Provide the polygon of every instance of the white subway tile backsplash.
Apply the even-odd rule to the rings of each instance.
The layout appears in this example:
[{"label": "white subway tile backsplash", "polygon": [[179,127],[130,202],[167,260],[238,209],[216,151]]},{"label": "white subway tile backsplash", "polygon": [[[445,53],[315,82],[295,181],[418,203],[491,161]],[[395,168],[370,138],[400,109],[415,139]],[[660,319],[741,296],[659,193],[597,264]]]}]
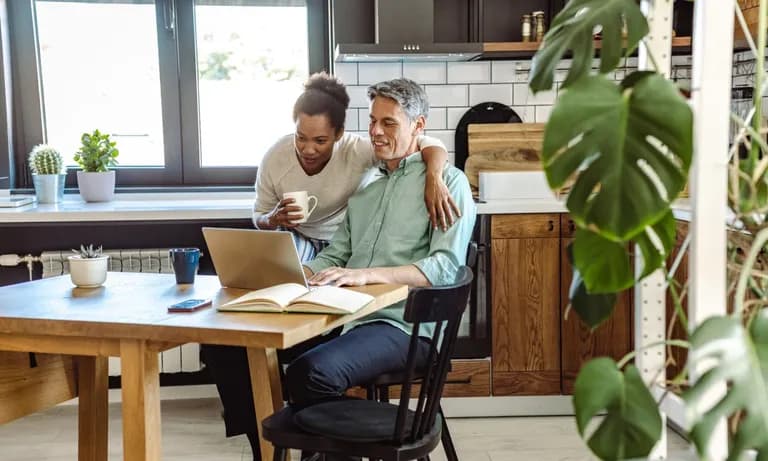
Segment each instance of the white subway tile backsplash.
[{"label": "white subway tile backsplash", "polygon": [[446,120],[447,108],[430,108],[429,115],[427,120],[426,130],[446,130]]},{"label": "white subway tile backsplash", "polygon": [[455,130],[459,122],[464,115],[468,109],[467,107],[463,107],[459,108],[447,108],[447,120],[446,125],[447,129]]},{"label": "white subway tile backsplash", "polygon": [[345,85],[354,85],[358,84],[358,63],[334,63],[334,72],[335,76],[339,78]]},{"label": "white subway tile backsplash", "polygon": [[491,84],[489,85],[471,85],[469,88],[469,105],[472,106],[484,102],[498,102],[505,105],[512,105],[512,84]]},{"label": "white subway tile backsplash", "polygon": [[347,92],[350,98],[350,103],[349,107],[354,108],[369,108],[369,101],[367,95],[367,86],[347,86]]},{"label": "white subway tile backsplash", "polygon": [[454,83],[490,83],[491,79],[491,62],[449,62],[447,65],[447,81],[449,84]]},{"label": "white subway tile backsplash", "polygon": [[357,131],[365,131],[366,133],[370,122],[370,109],[359,109],[358,112],[358,123],[357,121],[358,126]]},{"label": "white subway tile backsplash", "polygon": [[354,108],[346,110],[345,126],[345,130],[350,131],[355,131],[359,129],[358,118],[358,109]]},{"label": "white subway tile backsplash", "polygon": [[491,61],[491,83],[511,83],[515,81],[515,76],[517,72],[517,61]]},{"label": "white subway tile backsplash", "polygon": [[511,108],[514,110],[524,123],[536,123],[535,114],[535,106],[512,106]]},{"label": "white subway tile backsplash", "polygon": [[447,62],[407,62],[403,64],[403,77],[411,79],[423,85],[428,84],[445,84],[447,81],[446,72]]},{"label": "white subway tile backsplash", "polygon": [[553,104],[556,98],[554,91],[546,91],[540,92],[534,95],[532,91],[529,89],[527,84],[515,83],[513,91],[513,103],[515,106],[528,105],[538,105]]},{"label": "white subway tile backsplash", "polygon": [[402,62],[394,62],[392,63],[358,63],[358,83],[368,85],[383,81],[402,77]]},{"label": "white subway tile backsplash", "polygon": [[455,130],[426,130],[425,134],[436,138],[440,140],[446,146],[446,150],[450,152],[455,152]]},{"label": "white subway tile backsplash", "polygon": [[426,85],[426,90],[431,107],[455,107],[459,106],[466,107],[468,104],[468,87],[465,85],[444,85],[440,86],[432,85]]},{"label": "white subway tile backsplash", "polygon": [[535,123],[546,123],[552,111],[552,106],[547,105],[545,106],[535,106]]}]

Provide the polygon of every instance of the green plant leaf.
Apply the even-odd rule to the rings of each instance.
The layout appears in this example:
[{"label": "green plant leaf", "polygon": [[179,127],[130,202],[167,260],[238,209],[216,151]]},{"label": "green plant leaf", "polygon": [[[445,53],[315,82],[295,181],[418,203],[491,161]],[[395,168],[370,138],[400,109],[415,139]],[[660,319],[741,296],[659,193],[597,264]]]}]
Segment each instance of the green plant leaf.
[{"label": "green plant leaf", "polygon": [[[588,361],[581,369],[575,383],[573,402],[579,434],[585,439],[592,452],[602,460],[619,460],[647,456],[661,436],[662,422],[656,403],[634,366],[628,365],[623,374],[612,359],[604,357]],[[591,434],[586,433],[590,421],[601,412],[606,412],[605,417]]]},{"label": "green plant leaf", "polygon": [[683,188],[692,157],[692,115],[690,109],[673,84],[660,75],[647,72],[633,73],[619,86],[600,76],[586,77],[561,94],[546,127],[542,153],[543,165],[551,188],[559,188],[571,177],[576,176],[566,204],[575,222],[582,228],[588,228],[611,240],[625,242],[655,223],[668,213],[670,204]]},{"label": "green plant leaf", "polygon": [[584,283],[583,279],[577,270],[573,271],[573,279],[569,291],[569,296],[572,308],[583,322],[593,329],[609,318],[613,312],[615,307],[617,297],[616,293],[596,294],[589,294]]},{"label": "green plant leaf", "polygon": [[[768,387],[766,379],[768,371],[768,313],[764,309],[753,322],[749,332],[742,326],[740,319],[728,317],[712,317],[697,327],[690,337],[691,347],[688,363],[691,367],[703,361],[715,363],[682,395],[686,402],[687,418],[692,427],[690,436],[699,453],[703,455],[713,430],[720,420],[741,411],[743,417],[739,423],[733,438],[728,460],[738,460],[745,450],[756,447],[760,452],[760,459],[768,455]],[[727,382],[728,392],[710,408],[705,405],[713,396],[713,387]]]},{"label": "green plant leaf", "polygon": [[587,292],[591,294],[614,293],[631,287],[634,283],[634,270],[632,266],[630,256],[625,244],[609,240],[596,233],[581,228],[577,228],[572,246],[574,266],[584,281]]},{"label": "green plant leaf", "polygon": [[639,42],[648,32],[647,22],[635,0],[571,0],[568,4],[554,19],[541,47],[533,59],[530,80],[530,86],[533,92],[552,89],[555,69],[565,53],[570,50],[574,53],[567,77],[561,87],[567,87],[588,74],[591,69],[594,55],[594,45],[593,32],[596,26],[602,26],[601,58],[600,73],[606,73],[616,68],[620,61],[622,53],[622,21],[626,22],[628,35],[626,39],[626,55],[630,54],[637,46]]}]

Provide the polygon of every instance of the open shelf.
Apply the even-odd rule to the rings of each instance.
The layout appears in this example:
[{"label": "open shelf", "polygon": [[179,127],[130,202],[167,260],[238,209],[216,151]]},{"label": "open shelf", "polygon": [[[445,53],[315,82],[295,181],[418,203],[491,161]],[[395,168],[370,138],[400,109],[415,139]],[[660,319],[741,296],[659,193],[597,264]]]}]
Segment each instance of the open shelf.
[{"label": "open shelf", "polygon": [[[483,58],[510,57],[529,57],[537,52],[541,42],[487,42],[483,44]],[[692,42],[691,37],[683,36],[672,38],[672,46],[673,52],[690,52]],[[602,40],[594,40],[595,49],[599,50],[602,45]]]}]

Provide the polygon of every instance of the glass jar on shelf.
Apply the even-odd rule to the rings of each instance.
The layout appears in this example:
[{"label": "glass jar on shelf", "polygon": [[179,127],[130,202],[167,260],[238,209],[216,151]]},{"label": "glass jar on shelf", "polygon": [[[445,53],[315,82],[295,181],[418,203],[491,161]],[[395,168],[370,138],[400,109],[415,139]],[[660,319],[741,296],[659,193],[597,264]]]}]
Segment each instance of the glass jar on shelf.
[{"label": "glass jar on shelf", "polygon": [[522,17],[522,42],[530,42],[532,35],[532,28],[531,15],[525,13]]},{"label": "glass jar on shelf", "polygon": [[545,19],[545,15],[544,11],[535,11],[532,13],[533,19],[533,23],[535,24],[535,28],[533,33],[535,37],[535,41],[540,42],[542,41],[546,31]]}]

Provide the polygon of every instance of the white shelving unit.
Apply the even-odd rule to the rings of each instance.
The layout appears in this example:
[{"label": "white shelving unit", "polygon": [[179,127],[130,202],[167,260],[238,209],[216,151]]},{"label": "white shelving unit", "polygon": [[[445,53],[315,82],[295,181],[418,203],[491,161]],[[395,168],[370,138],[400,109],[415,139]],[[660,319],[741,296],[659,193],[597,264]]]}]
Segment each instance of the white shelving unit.
[{"label": "white shelving unit", "polygon": [[[696,326],[710,316],[726,314],[726,200],[732,55],[735,0],[695,1],[692,73],[692,107],[694,114],[694,158],[690,176],[692,217],[689,229],[691,236],[689,279],[689,327]],[[636,348],[642,348],[665,337],[665,277],[661,271],[647,278],[636,289]],[[652,54],[662,73],[668,76],[670,71],[672,19],[672,0],[643,0],[642,6],[649,20],[650,32],[646,47],[640,47],[639,69],[652,69],[648,53]],[[663,346],[643,350],[637,357],[636,363],[642,375],[659,399],[663,394],[662,409],[672,423],[687,429],[686,412],[682,400],[671,393],[665,394],[663,389],[665,352]],[[707,458],[714,461],[725,460],[727,452],[727,430],[724,420],[710,438]],[[652,459],[664,459],[666,455],[666,440],[662,441],[653,453]],[[725,384],[711,396],[709,407],[725,390]],[[693,379],[704,370],[694,370]]]}]

